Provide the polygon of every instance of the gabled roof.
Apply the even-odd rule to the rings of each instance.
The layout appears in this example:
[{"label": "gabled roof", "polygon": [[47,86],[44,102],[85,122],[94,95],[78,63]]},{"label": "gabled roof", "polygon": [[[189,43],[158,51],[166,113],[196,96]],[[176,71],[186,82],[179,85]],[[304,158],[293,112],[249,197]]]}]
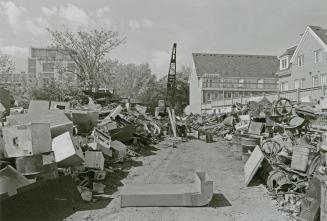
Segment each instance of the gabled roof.
[{"label": "gabled roof", "polygon": [[298,46],[293,46],[293,47],[286,49],[286,51],[280,56],[278,57],[280,58],[286,56],[292,56],[294,53],[297,47]]},{"label": "gabled roof", "polygon": [[222,77],[258,77],[273,78],[275,77],[274,73],[278,70],[278,61],[277,56],[259,55],[250,55],[228,54],[217,54],[197,53],[193,53],[193,59],[196,72],[197,76],[201,76],[204,74],[218,74]]},{"label": "gabled roof", "polygon": [[327,47],[327,29],[321,28],[323,27],[315,26],[310,26],[312,25],[309,26],[312,31],[322,40],[320,41],[324,41],[323,42]]},{"label": "gabled roof", "polygon": [[307,35],[310,34],[320,43],[323,48],[327,51],[327,29],[325,29],[319,26],[316,26],[308,25],[303,35],[302,36],[297,48],[296,49],[291,59],[291,62],[294,62],[299,50],[301,47]]}]

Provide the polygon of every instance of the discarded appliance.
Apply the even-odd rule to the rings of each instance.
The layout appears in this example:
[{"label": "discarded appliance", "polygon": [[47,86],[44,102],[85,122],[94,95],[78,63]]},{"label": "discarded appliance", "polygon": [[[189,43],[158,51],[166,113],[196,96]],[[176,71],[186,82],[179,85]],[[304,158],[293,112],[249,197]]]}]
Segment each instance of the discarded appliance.
[{"label": "discarded appliance", "polygon": [[127,148],[126,145],[119,141],[116,140],[111,142],[111,147],[113,151],[113,156],[116,158],[123,158],[125,157],[127,152]]},{"label": "discarded appliance", "polygon": [[82,163],[84,161],[84,157],[81,148],[77,145],[75,143],[73,139],[73,138],[69,132],[68,132],[56,137],[52,140],[52,151],[53,149],[55,155],[55,159],[59,166],[70,166]]},{"label": "discarded appliance", "polygon": [[195,181],[194,183],[186,184],[141,184],[127,185],[123,187],[121,194],[121,207],[142,207],[165,206],[183,206],[187,207],[198,206],[202,206],[206,205],[210,202],[213,195],[213,181],[209,181],[206,172],[196,172]]},{"label": "discarded appliance", "polygon": [[55,109],[53,110],[49,110],[41,113],[41,114],[37,113],[33,113],[21,114],[10,116],[7,117],[8,125],[18,125],[32,123],[49,123],[50,125],[51,133],[51,137],[53,138],[66,132],[67,131],[73,132],[73,122],[69,120],[65,114],[60,110]]},{"label": "discarded appliance", "polygon": [[104,168],[104,157],[101,151],[86,151],[85,154],[85,161],[84,163],[85,167],[97,169],[103,170]]},{"label": "discarded appliance", "polygon": [[15,163],[17,171],[23,175],[35,175],[41,173],[43,169],[43,158],[41,154],[37,154],[35,155],[22,157],[18,157],[15,159]]},{"label": "discarded appliance", "polygon": [[50,125],[47,123],[32,123],[32,124],[12,126],[10,127],[3,127],[4,150],[5,149],[4,153],[6,157],[20,157],[38,154],[51,151],[51,140]]},{"label": "discarded appliance", "polygon": [[95,150],[101,150],[103,153],[104,154],[110,157],[112,156],[111,143],[111,138],[110,136],[95,128],[93,133],[94,139],[94,140],[96,143],[94,151]]}]

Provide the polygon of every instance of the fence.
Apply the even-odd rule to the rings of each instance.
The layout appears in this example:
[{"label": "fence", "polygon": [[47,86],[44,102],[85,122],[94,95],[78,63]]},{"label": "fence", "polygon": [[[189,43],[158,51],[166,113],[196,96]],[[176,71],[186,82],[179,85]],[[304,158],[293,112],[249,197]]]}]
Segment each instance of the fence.
[{"label": "fence", "polygon": [[[296,89],[285,91],[274,92],[269,94],[263,95],[266,97],[270,100],[276,100],[281,97],[287,98],[288,99],[292,101],[301,101],[301,98],[309,96],[313,99],[318,99],[322,96],[325,96],[327,93],[327,85],[322,85],[324,86],[319,86],[310,88]],[[217,111],[220,112],[220,111],[224,111],[224,109],[229,109],[233,104],[238,103],[244,104],[248,102],[250,100],[257,98],[252,96],[253,97],[244,97],[233,99],[227,99],[215,101],[213,101],[210,103],[206,104],[202,104],[201,108],[203,113],[213,113]],[[260,95],[262,96],[257,96],[258,98],[264,96]]]}]

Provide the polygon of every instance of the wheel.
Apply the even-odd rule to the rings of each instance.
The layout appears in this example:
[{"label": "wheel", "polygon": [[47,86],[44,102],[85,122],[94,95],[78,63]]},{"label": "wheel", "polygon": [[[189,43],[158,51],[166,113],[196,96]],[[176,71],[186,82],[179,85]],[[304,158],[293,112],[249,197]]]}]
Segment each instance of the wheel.
[{"label": "wheel", "polygon": [[267,156],[269,158],[273,160],[276,156],[281,150],[282,149],[280,144],[277,142],[271,139],[267,139],[262,145],[262,149]]},{"label": "wheel", "polygon": [[281,98],[276,102],[275,107],[275,109],[278,115],[280,115],[284,116],[290,114],[292,111],[292,104],[290,100],[285,98]]}]

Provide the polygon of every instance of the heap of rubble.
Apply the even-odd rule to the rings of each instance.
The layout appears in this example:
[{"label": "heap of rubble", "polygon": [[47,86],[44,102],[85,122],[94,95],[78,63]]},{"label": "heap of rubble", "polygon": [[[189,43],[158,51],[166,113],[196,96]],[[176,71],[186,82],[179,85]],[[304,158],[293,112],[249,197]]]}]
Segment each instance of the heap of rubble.
[{"label": "heap of rubble", "polygon": [[244,162],[245,185],[250,185],[257,182],[265,184],[273,198],[277,200],[280,208],[288,214],[290,220],[320,220],[327,220],[327,209],[326,205],[327,197],[327,169],[327,104],[323,98],[319,101],[313,101],[309,98],[305,98],[300,102],[292,102],[284,97],[276,101],[269,101],[265,96],[260,99],[250,101],[246,104],[235,104],[229,113],[200,115],[190,115],[187,120],[187,125],[197,131],[199,135],[206,135],[206,141],[210,142],[221,137],[225,138],[235,158]]},{"label": "heap of rubble", "polygon": [[[45,196],[50,194],[49,201],[43,203],[54,205],[54,199],[61,198],[69,204],[61,204],[70,208],[72,212],[86,205],[78,201],[82,198],[84,202],[96,203],[102,200],[110,202],[111,194],[115,192],[122,178],[128,174],[127,170],[134,165],[138,165],[142,163],[134,160],[134,156],[146,155],[156,149],[150,145],[158,143],[162,138],[162,131],[167,131],[166,126],[146,113],[146,108],[139,105],[125,107],[121,104],[115,103],[105,107],[97,106],[90,97],[89,102],[85,104],[74,104],[74,109],[70,103],[65,102],[31,101],[28,110],[23,112],[12,112],[0,128],[0,192],[3,205],[18,205],[9,202],[18,201],[22,195],[31,194],[35,188],[34,193],[29,198],[25,196],[24,199],[30,202],[34,199],[39,200],[41,190]],[[2,208],[4,212],[1,217],[16,217],[12,210]],[[58,187],[65,185],[57,192],[48,187],[54,185]],[[58,208],[58,212],[64,209]]]}]

